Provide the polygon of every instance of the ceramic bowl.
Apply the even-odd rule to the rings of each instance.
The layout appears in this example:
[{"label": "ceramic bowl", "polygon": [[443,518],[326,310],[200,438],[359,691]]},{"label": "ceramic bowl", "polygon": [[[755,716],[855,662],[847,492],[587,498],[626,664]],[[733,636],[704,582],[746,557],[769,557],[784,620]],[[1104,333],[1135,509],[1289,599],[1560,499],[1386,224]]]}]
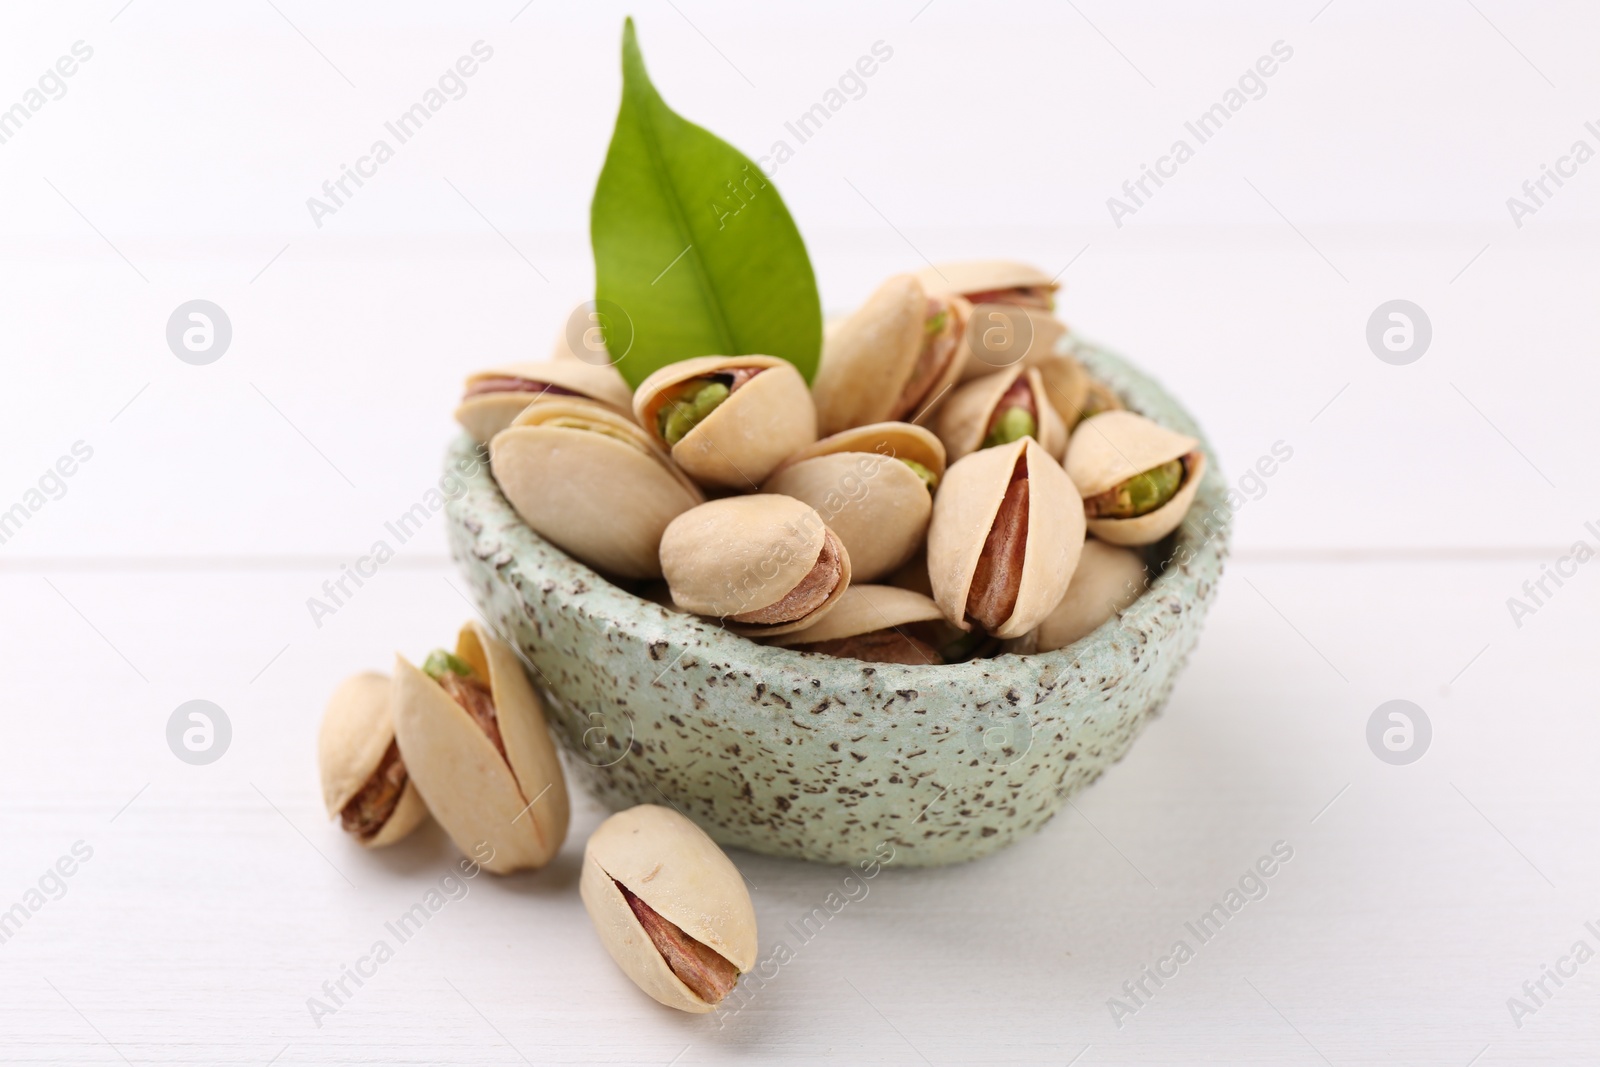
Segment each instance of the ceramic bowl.
[{"label": "ceramic bowl", "polygon": [[[524,656],[576,778],[613,809],[647,802],[675,806],[724,845],[827,863],[852,863],[893,852],[895,865],[944,865],[983,856],[1039,829],[1076,793],[1119,759],[1162,706],[1198,636],[1222,569],[1229,531],[1226,488],[1214,454],[1206,445],[1208,472],[1189,518],[1151,557],[1161,573],[1128,611],[1066,649],[1030,656],[1010,655],[939,667],[874,664],[764,646],[620,588],[542,540],[521,521],[496,487],[485,463],[447,507],[452,552],[484,617]],[[1076,354],[1132,408],[1182,433],[1202,437],[1194,420],[1153,381],[1113,354],[1080,344]],[[447,462],[471,458],[474,445],[464,435],[450,450]]]}]

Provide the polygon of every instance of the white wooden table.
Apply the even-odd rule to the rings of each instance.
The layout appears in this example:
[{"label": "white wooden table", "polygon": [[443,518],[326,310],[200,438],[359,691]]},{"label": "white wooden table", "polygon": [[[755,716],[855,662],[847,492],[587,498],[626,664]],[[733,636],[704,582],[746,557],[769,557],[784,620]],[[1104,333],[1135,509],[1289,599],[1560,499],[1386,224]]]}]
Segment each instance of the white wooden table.
[{"label": "white wooden table", "polygon": [[[795,956],[736,1015],[694,1019],[656,1008],[600,950],[575,892],[582,841],[604,813],[579,792],[567,848],[541,873],[443,884],[455,854],[436,829],[379,855],[359,851],[322,814],[312,748],[323,701],[341,676],[440,644],[468,614],[437,522],[402,546],[384,528],[434,482],[463,373],[500,358],[537,356],[591,283],[584,214],[615,104],[618,9],[562,13],[511,3],[446,18],[415,7],[330,13],[297,3],[226,12],[151,0],[6,13],[0,107],[82,38],[96,54],[0,151],[0,320],[4,325],[0,510],[22,502],[29,516],[0,546],[7,696],[0,729],[0,1060],[10,1063],[217,1063],[1574,1064],[1600,1060],[1600,963],[1572,959],[1575,941],[1600,951],[1596,683],[1600,567],[1579,566],[1535,603],[1524,590],[1581,540],[1600,548],[1596,344],[1598,172],[1581,171],[1518,229],[1504,204],[1595,117],[1594,14],[1558,6],[1426,5],[1399,17],[1353,0],[1209,16],[1108,6],[832,5],[778,19],[709,3],[638,9],[653,74],[683,113],[757,151],[878,38],[896,57],[776,178],[807,234],[828,306],[845,309],[883,275],[933,259],[1000,253],[1064,270],[1068,320],[1151,369],[1201,418],[1234,484],[1279,441],[1294,455],[1246,493],[1234,551],[1207,633],[1165,712],[1124,760],[1035,837],[977,865],[885,872],[809,937],[791,927],[841,887],[844,871],[736,853],[753,890],[765,952],[784,939]],[[493,41],[496,59],[372,185],[318,230],[303,201],[478,38]],[[1112,227],[1103,202],[1281,37],[1296,57],[1125,227]],[[212,365],[180,363],[163,337],[172,309],[198,297],[225,308],[235,336]],[[1380,363],[1364,340],[1369,314],[1395,297],[1426,309],[1432,347],[1408,367]],[[224,708],[233,733],[222,759],[192,767],[167,747],[168,717],[193,698]],[[1368,717],[1395,698],[1424,708],[1433,738],[1419,762],[1390,766],[1368,748]],[[380,538],[398,554],[319,627],[305,602]],[[403,945],[384,925],[442,885],[454,895]],[[1189,928],[1242,883],[1237,912],[1203,941]],[[343,976],[383,938],[394,953],[358,985]],[[82,441],[70,478],[44,477]]]}]

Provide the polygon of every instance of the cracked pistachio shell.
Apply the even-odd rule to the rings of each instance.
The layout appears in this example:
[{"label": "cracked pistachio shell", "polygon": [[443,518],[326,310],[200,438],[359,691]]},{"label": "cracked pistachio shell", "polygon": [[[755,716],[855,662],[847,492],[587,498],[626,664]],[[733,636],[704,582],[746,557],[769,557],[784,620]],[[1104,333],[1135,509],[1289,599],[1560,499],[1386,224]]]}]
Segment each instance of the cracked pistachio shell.
[{"label": "cracked pistachio shell", "polygon": [[907,406],[905,393],[912,380],[927,337],[929,294],[914,276],[902,273],[887,280],[854,312],[829,332],[812,389],[822,434],[829,435],[857,426],[916,416],[922,407],[936,402],[962,372],[965,327],[971,306],[959,297],[947,297],[956,343],[926,389]]},{"label": "cracked pistachio shell", "polygon": [[1090,378],[1084,390],[1084,398],[1080,411],[1080,418],[1091,418],[1095,415],[1111,411],[1125,410],[1125,406],[1119,397],[1103,382]]},{"label": "cracked pistachio shell", "polygon": [[1026,459],[1029,487],[1029,505],[1020,585],[1012,613],[992,634],[1002,639],[1022,636],[1043,621],[1064,596],[1084,543],[1085,525],[1081,497],[1061,466],[1031,437],[972,453],[951,466],[936,500],[927,546],[929,578],[935,599],[948,621],[966,631],[973,627],[966,614],[967,601],[978,564],[1019,460]]},{"label": "cracked pistachio shell", "polygon": [[957,388],[942,407],[934,427],[952,463],[981,448],[989,426],[1001,399],[1019,378],[1026,380],[1034,400],[1038,440],[1047,452],[1058,461],[1065,450],[1068,437],[1066,427],[1056,409],[1049,401],[1045,384],[1038,370],[1018,365],[1000,373],[977,379]]},{"label": "cracked pistachio shell", "polygon": [[902,459],[917,462],[941,479],[945,468],[945,452],[937,437],[926,429],[906,423],[877,423],[834,434],[791,456],[762,486],[763,492],[792,497],[814,508],[837,535],[850,556],[853,580],[872,581],[903,565],[922,544],[932,509],[933,495],[922,480]]},{"label": "cracked pistachio shell", "polygon": [[1033,632],[1017,642],[1009,651],[1028,653],[1053,651],[1080,640],[1126,609],[1144,592],[1148,582],[1145,564],[1136,551],[1091,538],[1086,542],[1066,594],[1052,612]]},{"label": "cracked pistachio shell", "polygon": [[437,682],[401,656],[396,658],[393,704],[396,733],[410,774],[437,821],[466,855],[480,857],[485,843],[493,853],[481,866],[497,874],[543,867],[559,849],[568,830],[569,804],[564,778],[541,703],[510,646],[491,636],[479,623],[470,622],[461,627],[455,651],[490,688],[505,752],[503,757],[483,729]]},{"label": "cracked pistachio shell", "polygon": [[[326,708],[318,735],[318,758],[324,804],[330,818],[338,818],[343,809],[370,780],[396,736],[391,709],[391,683],[388,676],[375,672],[363,672],[346,679],[336,688]],[[428,811],[409,775],[399,801],[378,833],[369,838],[356,838],[364,847],[382,847],[404,838],[427,817]]]},{"label": "cracked pistachio shell", "polygon": [[1045,288],[1053,293],[1060,288],[1050,275],[1036,267],[1016,261],[989,259],[945,262],[933,265],[917,272],[916,277],[930,292],[952,293],[966,297],[973,294],[1018,288]]},{"label": "cracked pistachio shell", "polygon": [[[968,338],[960,380],[964,382],[993,373],[1024,360],[1030,365],[1051,352],[1066,333],[1066,326],[1047,309],[992,302],[974,303],[967,333]],[[915,275],[930,293],[956,294],[969,300],[983,293],[1019,288],[1040,288],[1054,294],[1060,287],[1052,277],[1036,267],[1013,260],[974,260],[941,263],[921,270]],[[1026,350],[1016,351],[1023,344]]]},{"label": "cracked pistachio shell", "polygon": [[687,359],[668,365],[650,375],[632,395],[633,415],[660,448],[669,448],[658,432],[658,414],[673,386],[694,379],[742,368],[762,368],[761,372],[747,380],[669,449],[674,462],[695,481],[709,488],[753,489],[786,458],[817,439],[816,409],[803,377],[790,362],[776,357],[754,355],[734,357],[710,356]]},{"label": "cracked pistachio shell", "polygon": [[[793,498],[769,493],[715,499],[688,511],[672,521],[660,541],[661,566],[677,607],[692,613],[723,619],[772,606],[796,589],[813,570],[832,532],[815,509]],[[817,621],[831,609],[849,585],[853,568],[847,550],[839,543],[841,575],[826,600],[806,616],[789,622],[764,625],[727,621],[728,630],[746,636],[771,636],[802,628]]]},{"label": "cracked pistachio shell", "polygon": [[702,493],[630,418],[601,404],[562,397],[531,405],[505,430],[493,437],[490,446],[492,472],[504,495],[533,530],[569,554],[602,571],[626,578],[655,578],[661,575],[658,550],[662,533],[674,518],[703,501]]},{"label": "cracked pistachio shell", "polygon": [[884,585],[851,585],[841,597],[835,608],[814,625],[778,637],[771,643],[781,647],[835,640],[918,623],[943,620],[943,614],[937,603],[929,597],[907,589]]},{"label": "cracked pistachio shell", "polygon": [[1068,436],[1081,420],[1089,397],[1090,381],[1087,371],[1079,361],[1069,354],[1057,351],[1031,364],[1038,372],[1044,385],[1047,398],[1062,420]]},{"label": "cracked pistachio shell", "polygon": [[[1139,474],[1199,450],[1199,443],[1195,438],[1179,434],[1133,412],[1118,410],[1095,415],[1078,426],[1070,440],[1064,467],[1085,500],[1106,491]],[[1144,515],[1126,519],[1100,518],[1088,519],[1089,533],[1112,544],[1134,546],[1155,543],[1169,534],[1183,521],[1194,499],[1205,470],[1205,455],[1200,452],[1174,497],[1163,506]]]},{"label": "cracked pistachio shell", "polygon": [[[625,382],[614,368],[570,360],[566,361],[526,362],[511,363],[475,372],[466,379],[464,393],[483,380],[498,378],[515,378],[553,386],[611,406],[624,413],[629,409],[630,393]],[[531,403],[554,398],[531,392],[508,391],[464,396],[454,414],[455,418],[479,444],[487,444],[494,435],[507,427]]]},{"label": "cracked pistachio shell", "polygon": [[1039,308],[998,303],[981,303],[973,306],[967,329],[963,367],[959,381],[965,382],[1001,371],[1019,363],[1031,367],[1054,354],[1067,332],[1067,326],[1050,312]]},{"label": "cracked pistachio shell", "polygon": [[658,805],[642,805],[611,815],[597,828],[586,844],[579,893],[603,946],[626,975],[657,1002],[682,1011],[705,1014],[715,1008],[678,979],[629,906],[617,882],[690,937],[715,951],[743,974],[755,965],[758,949],[756,917],[746,886],[736,866],[702,830],[678,812]]}]

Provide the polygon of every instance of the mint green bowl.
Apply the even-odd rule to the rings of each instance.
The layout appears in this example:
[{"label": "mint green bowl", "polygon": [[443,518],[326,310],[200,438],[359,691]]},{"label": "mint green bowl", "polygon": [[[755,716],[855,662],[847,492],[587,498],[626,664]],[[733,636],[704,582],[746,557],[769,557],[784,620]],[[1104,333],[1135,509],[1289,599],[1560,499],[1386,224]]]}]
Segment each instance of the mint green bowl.
[{"label": "mint green bowl", "polygon": [[[1145,594],[1123,614],[1065,650],[935,667],[872,664],[762,646],[694,616],[673,612],[620,588],[533,534],[501,495],[485,464],[447,508],[451,549],[485,618],[523,654],[568,756],[568,773],[613,809],[644,803],[670,804],[688,815],[722,845],[839,865],[893,852],[896,865],[940,865],[975,859],[1036,830],[1123,754],[1164,703],[1198,636],[1226,557],[1230,515],[1216,455],[1208,452],[1207,474],[1188,520],[1160,549],[1166,564]],[[1153,381],[1107,351],[1080,346],[1078,356],[1132,408],[1180,432],[1201,436],[1193,419]],[[475,446],[464,436],[449,450],[448,463],[470,458]]]}]

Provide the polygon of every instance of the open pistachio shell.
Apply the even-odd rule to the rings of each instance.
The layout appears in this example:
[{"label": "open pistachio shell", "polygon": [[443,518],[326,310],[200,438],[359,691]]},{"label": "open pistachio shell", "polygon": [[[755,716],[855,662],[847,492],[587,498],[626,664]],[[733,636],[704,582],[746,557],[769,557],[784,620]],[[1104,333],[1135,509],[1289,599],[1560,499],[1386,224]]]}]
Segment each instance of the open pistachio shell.
[{"label": "open pistachio shell", "polygon": [[1054,294],[1060,287],[1051,276],[1034,266],[1016,261],[991,259],[943,262],[917,271],[916,278],[931,292],[951,293],[967,297],[1015,289],[1032,289]]},{"label": "open pistachio shell", "polygon": [[748,636],[772,636],[812,624],[830,610],[850,584],[852,567],[847,550],[815,509],[798,500],[774,494],[754,494],[710,501],[686,512],[671,522],[660,540],[660,561],[675,603],[685,611],[723,619],[728,630]]},{"label": "open pistachio shell", "polygon": [[879,423],[844,431],[824,439],[790,457],[762,486],[763,492],[789,496],[810,505],[837,535],[850,555],[853,580],[873,581],[905,563],[922,544],[932,508],[933,490],[906,460],[924,469],[936,485],[945,468],[945,449],[929,430],[906,423]]},{"label": "open pistachio shell", "polygon": [[1133,518],[1089,518],[1088,529],[1096,537],[1116,545],[1145,545],[1159,540],[1171,533],[1183,520],[1197,492],[1205,469],[1205,457],[1196,439],[1170,430],[1133,412],[1118,410],[1098,414],[1080,424],[1070,439],[1064,467],[1085,500],[1113,488],[1142,473],[1187,456],[1183,480],[1174,496],[1159,508]]},{"label": "open pistachio shell", "polygon": [[563,774],[540,702],[511,647],[488,634],[480,624],[470,621],[460,629],[455,654],[488,686],[504,751],[503,756],[480,724],[431,677],[397,655],[393,700],[396,733],[408,768],[429,809],[460,849],[495,874],[544,866],[559,849],[568,829],[569,803]]},{"label": "open pistachio shell", "polygon": [[[914,418],[939,401],[961,373],[966,322],[972,307],[957,296],[932,297],[913,275],[896,275],[881,285],[856,312],[835,327],[825,340],[822,361],[812,385],[821,433],[827,435],[871,423]],[[930,334],[930,321],[940,325]],[[940,306],[930,313],[930,303]]]},{"label": "open pistachio shell", "polygon": [[[973,598],[1010,609],[983,628],[997,638],[1019,637],[1039,625],[1065,594],[1084,542],[1085,528],[1081,498],[1061,466],[1031,437],[1008,444],[980,450],[951,465],[935,502],[927,549],[930,581],[934,596],[949,622],[967,631],[975,624],[969,613]],[[1019,474],[1025,474],[1026,489],[1011,489]]]},{"label": "open pistachio shell", "polygon": [[1080,410],[1079,421],[1090,418],[1108,411],[1125,410],[1125,406],[1119,397],[1105,384],[1090,377],[1084,391],[1084,399]]},{"label": "open pistachio shell", "polygon": [[661,575],[658,550],[662,533],[674,518],[703,501],[702,493],[629,417],[590,400],[546,400],[529,407],[490,442],[491,468],[502,492],[531,528],[569,554],[598,569],[625,578],[655,578]]},{"label": "open pistachio shell", "polygon": [[[692,478],[704,486],[751,491],[787,457],[817,439],[816,412],[810,392],[798,370],[784,359],[754,355],[735,357],[711,356],[687,359],[668,365],[650,375],[633,394],[632,408],[636,418],[661,448],[669,448],[674,462]],[[674,443],[663,438],[658,415],[686,382],[754,369],[760,371],[735,385],[731,392]]]},{"label": "open pistachio shell", "polygon": [[930,293],[958,294],[973,305],[967,332],[961,382],[970,381],[1025,361],[1030,365],[1053,352],[1060,339],[1066,335],[1066,326],[1052,314],[1054,295],[1060,287],[1051,276],[1031,265],[1007,260],[976,260],[942,263],[921,270],[915,275]]},{"label": "open pistachio shell", "polygon": [[1001,403],[1020,381],[1029,393],[1035,427],[1034,436],[1051,456],[1058,460],[1064,452],[1068,437],[1066,427],[1056,409],[1049,401],[1046,387],[1038,370],[1018,365],[1008,370],[972,381],[957,388],[941,409],[934,426],[951,463],[983,447]]},{"label": "open pistachio shell", "polygon": [[1023,653],[1047,652],[1067,646],[1086,636],[1131,605],[1146,590],[1148,579],[1145,564],[1137,552],[1090,538],[1086,542],[1067,592],[1053,611],[1035,630],[1009,647],[1008,651]]},{"label": "open pistachio shell", "polygon": [[989,302],[973,305],[967,328],[963,365],[959,381],[965,382],[1001,371],[1018,364],[1032,365],[1052,354],[1067,332],[1067,326],[1045,309]]},{"label": "open pistachio shell", "polygon": [[944,620],[941,609],[931,598],[910,590],[884,585],[859,584],[850,586],[834,609],[812,626],[777,637],[770,643],[784,647],[830,641],[924,622]]},{"label": "open pistachio shell", "polygon": [[455,412],[455,418],[479,444],[487,444],[494,435],[507,427],[531,403],[566,395],[573,395],[607,404],[625,413],[629,408],[630,393],[625,382],[614,368],[570,360],[512,363],[475,372],[466,379],[463,398]]},{"label": "open pistachio shell", "polygon": [[[391,684],[388,676],[374,672],[364,672],[348,678],[337,687],[329,701],[318,734],[318,757],[324,803],[330,818],[338,818],[378,772],[396,735],[391,710]],[[364,847],[382,847],[406,837],[427,815],[427,809],[408,773],[397,801],[375,834],[352,834]]]},{"label": "open pistachio shell", "polygon": [[643,805],[611,815],[594,831],[585,848],[579,893],[604,947],[626,975],[653,999],[669,1007],[692,1013],[712,1012],[718,1000],[708,1000],[683,980],[655,943],[626,897],[624,889],[673,926],[680,945],[685,937],[719,956],[739,975],[755,966],[759,943],[754,909],[741,875],[732,862],[702,830],[677,812],[657,805]]},{"label": "open pistachio shell", "polygon": [[1062,420],[1068,436],[1083,417],[1089,397],[1090,379],[1084,366],[1072,355],[1057,351],[1029,364],[1039,372],[1047,398]]}]

